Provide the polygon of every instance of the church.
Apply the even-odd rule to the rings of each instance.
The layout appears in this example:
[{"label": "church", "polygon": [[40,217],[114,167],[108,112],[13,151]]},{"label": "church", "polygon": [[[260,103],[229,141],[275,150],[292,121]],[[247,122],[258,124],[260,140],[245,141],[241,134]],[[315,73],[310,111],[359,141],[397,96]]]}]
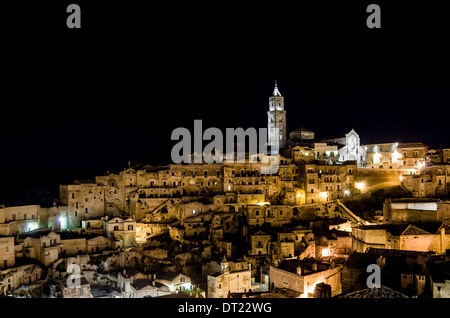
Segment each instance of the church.
[{"label": "church", "polygon": [[303,147],[308,147],[314,151],[314,159],[318,160],[328,156],[330,160],[332,157],[336,159],[328,162],[335,162],[356,161],[358,167],[364,167],[366,162],[366,152],[365,148],[361,146],[359,136],[353,128],[346,134],[330,137],[316,137],[314,132],[303,127],[292,131],[287,139],[286,112],[284,105],[284,98],[279,89],[276,80],[274,90],[269,98],[268,125],[268,141],[270,145],[274,145],[278,141],[281,150],[291,148],[298,146]]}]

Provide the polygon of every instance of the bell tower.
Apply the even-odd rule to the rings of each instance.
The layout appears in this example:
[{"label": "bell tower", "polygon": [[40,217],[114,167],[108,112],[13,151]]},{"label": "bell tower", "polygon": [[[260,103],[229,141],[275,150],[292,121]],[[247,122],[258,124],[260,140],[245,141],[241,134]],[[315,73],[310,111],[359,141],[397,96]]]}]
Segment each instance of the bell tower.
[{"label": "bell tower", "polygon": [[[268,116],[268,143],[272,145],[278,135],[279,145],[281,149],[285,146],[287,138],[286,125],[286,112],[284,109],[284,98],[278,89],[276,80],[273,93],[269,98],[269,111],[267,112]],[[278,134],[275,133],[278,128]]]}]

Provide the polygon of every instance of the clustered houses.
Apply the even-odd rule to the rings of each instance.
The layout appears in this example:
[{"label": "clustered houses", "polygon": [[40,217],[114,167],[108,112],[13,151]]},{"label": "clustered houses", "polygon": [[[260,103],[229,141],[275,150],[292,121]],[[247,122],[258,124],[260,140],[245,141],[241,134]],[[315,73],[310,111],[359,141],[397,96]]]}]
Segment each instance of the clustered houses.
[{"label": "clustered houses", "polygon": [[[363,292],[368,264],[379,264],[386,276],[394,277],[395,285],[383,280],[383,290],[409,296],[448,297],[450,288],[449,258],[450,242],[449,165],[449,148],[432,152],[422,143],[407,144],[394,142],[361,146],[359,135],[353,129],[347,134],[329,138],[316,138],[315,133],[305,128],[295,130],[287,137],[284,99],[276,86],[270,101],[269,135],[271,142],[277,135],[273,129],[280,129],[279,139],[283,147],[277,157],[278,170],[270,174],[263,173],[268,161],[267,155],[247,157],[244,163],[201,163],[171,164],[167,166],[133,165],[118,173],[108,173],[91,181],[77,181],[60,187],[60,198],[50,207],[32,206],[0,207],[0,293],[20,297],[43,297],[42,292],[49,290],[49,297],[122,297],[127,298],[168,297],[178,293],[188,297],[255,297],[264,293],[281,297],[333,297],[345,293]],[[394,196],[395,191],[401,191],[401,196]],[[379,189],[384,191],[380,201]],[[361,209],[354,212],[349,206]],[[78,285],[71,284],[78,277]]]}]

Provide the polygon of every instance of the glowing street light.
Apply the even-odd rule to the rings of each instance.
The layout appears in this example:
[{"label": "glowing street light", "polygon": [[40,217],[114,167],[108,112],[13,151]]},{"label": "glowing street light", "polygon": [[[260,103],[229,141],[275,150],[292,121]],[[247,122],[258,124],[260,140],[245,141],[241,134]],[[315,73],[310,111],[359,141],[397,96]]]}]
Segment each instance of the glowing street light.
[{"label": "glowing street light", "polygon": [[330,249],[328,248],[323,248],[322,251],[322,257],[329,257],[330,255]]},{"label": "glowing street light", "polygon": [[364,182],[356,182],[355,185],[356,188],[362,191],[364,188],[365,187]]},{"label": "glowing street light", "polygon": [[67,227],[67,221],[66,217],[60,216],[62,217],[59,217],[60,226],[61,230],[64,229],[68,228]]}]

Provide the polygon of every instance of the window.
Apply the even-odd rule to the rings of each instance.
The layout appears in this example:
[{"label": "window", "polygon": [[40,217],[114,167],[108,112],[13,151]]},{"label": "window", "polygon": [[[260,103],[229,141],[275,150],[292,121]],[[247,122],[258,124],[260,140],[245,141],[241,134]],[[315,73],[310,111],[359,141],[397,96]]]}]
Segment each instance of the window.
[{"label": "window", "polygon": [[114,231],[118,231],[119,230],[119,226],[114,226]]},{"label": "window", "polygon": [[16,215],[14,214],[12,214],[12,220],[15,221],[16,219]]},{"label": "window", "polygon": [[72,199],[76,198],[75,197],[75,193],[73,191],[72,193]]},{"label": "window", "polygon": [[9,252],[9,246],[6,246],[5,248],[5,252]]},{"label": "window", "polygon": [[192,213],[193,215],[196,214],[196,210],[192,210]]},{"label": "window", "polygon": [[133,225],[128,225],[128,230],[131,231],[133,230]]},{"label": "window", "polygon": [[[27,220],[27,214],[24,214],[24,220]],[[439,179],[439,181],[440,181],[440,180]]]}]

